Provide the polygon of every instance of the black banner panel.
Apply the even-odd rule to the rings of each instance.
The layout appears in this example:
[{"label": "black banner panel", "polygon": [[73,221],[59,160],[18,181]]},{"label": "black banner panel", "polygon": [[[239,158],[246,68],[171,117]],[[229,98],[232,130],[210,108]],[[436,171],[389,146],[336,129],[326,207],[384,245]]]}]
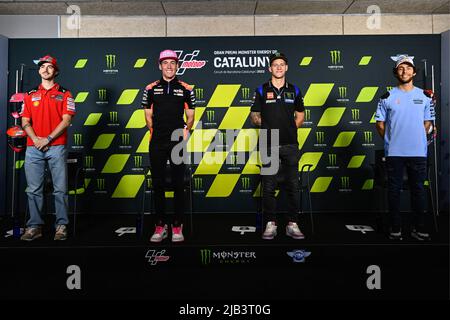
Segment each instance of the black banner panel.
[{"label": "black banner panel", "polygon": [[[415,86],[431,88],[423,73],[423,62],[434,66],[436,83],[440,82],[440,35],[401,36],[288,36],[264,37],[149,38],[103,39],[23,39],[9,41],[9,68],[12,72],[25,63],[24,89],[28,90],[40,83],[35,60],[47,54],[57,57],[61,72],[57,81],[72,92],[76,102],[77,114],[69,131],[69,151],[79,153],[82,158],[84,186],[78,190],[78,210],[84,212],[136,212],[140,210],[145,187],[151,187],[151,179],[146,177],[144,169],[148,159],[149,132],[145,124],[144,111],[140,105],[144,87],[162,76],[157,61],[160,50],[174,49],[180,57],[179,79],[193,85],[197,100],[194,129],[187,144],[193,175],[194,212],[255,212],[260,200],[260,182],[257,152],[258,131],[251,123],[249,117],[253,94],[257,86],[269,80],[268,55],[277,51],[285,53],[289,60],[288,81],[297,85],[304,95],[305,110],[305,123],[298,130],[298,140],[301,151],[300,168],[305,164],[311,164],[310,184],[314,211],[373,211],[374,162],[375,151],[383,148],[383,142],[376,132],[374,116],[379,96],[397,84],[392,72],[393,62],[390,57],[404,53],[413,56],[419,71],[415,79]],[[14,92],[14,73],[9,72],[9,94]],[[23,161],[19,161],[15,167],[23,169]],[[280,210],[284,210],[284,201],[279,201]],[[26,189],[22,171],[22,190]],[[169,192],[165,195],[170,199],[174,196]]]}]

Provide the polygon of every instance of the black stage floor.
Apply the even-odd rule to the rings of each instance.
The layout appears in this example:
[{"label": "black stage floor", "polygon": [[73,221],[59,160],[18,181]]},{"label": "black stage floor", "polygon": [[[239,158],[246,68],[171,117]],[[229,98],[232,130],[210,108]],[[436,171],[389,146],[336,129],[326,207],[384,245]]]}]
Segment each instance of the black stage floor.
[{"label": "black stage floor", "polygon": [[[449,299],[449,214],[441,214],[438,220],[439,232],[432,231],[432,241],[423,242],[407,237],[402,242],[392,242],[378,227],[380,221],[375,213],[314,213],[314,235],[311,230],[311,222],[306,214],[300,225],[307,238],[303,240],[294,240],[284,235],[284,223],[279,223],[279,235],[273,240],[262,240],[259,232],[251,232],[255,222],[255,214],[221,214],[194,214],[194,231],[191,236],[189,227],[185,228],[186,242],[173,245],[168,238],[158,245],[149,242],[152,230],[152,216],[145,215],[144,234],[142,238],[135,234],[136,216],[121,214],[81,214],[77,216],[76,235],[63,242],[53,242],[52,216],[48,216],[43,238],[29,243],[19,241],[8,233],[12,226],[11,218],[0,219],[0,287],[0,299],[93,299],[106,298],[168,300],[182,301],[228,299],[247,301],[264,300],[341,299]],[[81,289],[73,288],[74,283],[79,284]],[[429,227],[433,229],[432,218]]]}]

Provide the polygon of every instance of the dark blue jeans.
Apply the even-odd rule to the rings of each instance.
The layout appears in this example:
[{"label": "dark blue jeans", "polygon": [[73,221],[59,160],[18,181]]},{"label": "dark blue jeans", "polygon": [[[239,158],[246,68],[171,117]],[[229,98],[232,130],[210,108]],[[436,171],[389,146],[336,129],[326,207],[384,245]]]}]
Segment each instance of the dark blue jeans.
[{"label": "dark blue jeans", "polygon": [[[283,145],[279,147],[280,169],[283,168],[281,172],[273,175],[262,175],[263,189],[263,212],[265,221],[276,221],[276,204],[275,191],[279,179],[282,179],[288,198],[288,212],[287,219],[288,221],[297,222],[299,209],[299,192],[298,169],[298,162],[300,158],[300,151],[297,145]],[[276,178],[280,174],[284,175],[284,176]]]},{"label": "dark blue jeans", "polygon": [[407,172],[411,199],[411,204],[413,215],[413,223],[415,227],[420,229],[424,227],[425,221],[425,195],[424,184],[426,176],[427,161],[425,157],[387,157],[386,161],[388,180],[388,194],[389,210],[392,228],[400,228],[402,224],[400,209],[400,194],[403,184],[403,174],[405,167]]}]

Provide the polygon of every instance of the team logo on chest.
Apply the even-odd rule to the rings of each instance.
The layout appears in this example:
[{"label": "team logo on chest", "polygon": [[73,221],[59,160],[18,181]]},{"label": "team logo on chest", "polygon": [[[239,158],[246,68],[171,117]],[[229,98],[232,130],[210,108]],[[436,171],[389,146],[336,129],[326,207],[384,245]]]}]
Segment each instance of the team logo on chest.
[{"label": "team logo on chest", "polygon": [[272,92],[267,92],[266,97],[266,99],[271,100],[269,99],[274,99],[274,93]]},{"label": "team logo on chest", "polygon": [[292,92],[285,92],[284,95],[284,99],[286,103],[294,103],[294,93]]},{"label": "team logo on chest", "polygon": [[183,96],[184,94],[182,89],[174,89],[173,92],[174,95],[177,96]]},{"label": "team logo on chest", "polygon": [[52,95],[51,98],[53,98],[58,101],[63,101],[63,95],[59,94],[57,95]]},{"label": "team logo on chest", "polygon": [[156,95],[163,94],[164,92],[163,93],[164,89],[162,88],[155,88],[153,91],[155,96]]}]

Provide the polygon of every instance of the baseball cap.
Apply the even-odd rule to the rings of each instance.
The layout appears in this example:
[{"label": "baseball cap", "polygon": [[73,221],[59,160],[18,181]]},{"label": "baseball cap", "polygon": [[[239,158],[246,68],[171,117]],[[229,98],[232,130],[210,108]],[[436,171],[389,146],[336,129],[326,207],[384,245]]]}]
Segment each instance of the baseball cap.
[{"label": "baseball cap", "polygon": [[396,68],[401,64],[406,63],[410,65],[415,68],[415,65],[413,60],[414,58],[414,56],[409,56],[406,54],[400,54],[398,55],[390,58],[395,61],[395,68]]},{"label": "baseball cap", "polygon": [[55,69],[59,70],[59,68],[57,64],[57,59],[49,55],[47,55],[39,59],[38,66],[40,66],[45,63],[49,63],[53,65],[55,68]]},{"label": "baseball cap", "polygon": [[178,62],[178,55],[172,50],[165,50],[160,52],[159,61],[160,62],[167,59],[172,59]]},{"label": "baseball cap", "polygon": [[270,63],[271,65],[273,61],[277,59],[281,59],[285,61],[286,64],[288,64],[288,60],[286,56],[283,53],[277,52],[273,54],[269,57]]}]

